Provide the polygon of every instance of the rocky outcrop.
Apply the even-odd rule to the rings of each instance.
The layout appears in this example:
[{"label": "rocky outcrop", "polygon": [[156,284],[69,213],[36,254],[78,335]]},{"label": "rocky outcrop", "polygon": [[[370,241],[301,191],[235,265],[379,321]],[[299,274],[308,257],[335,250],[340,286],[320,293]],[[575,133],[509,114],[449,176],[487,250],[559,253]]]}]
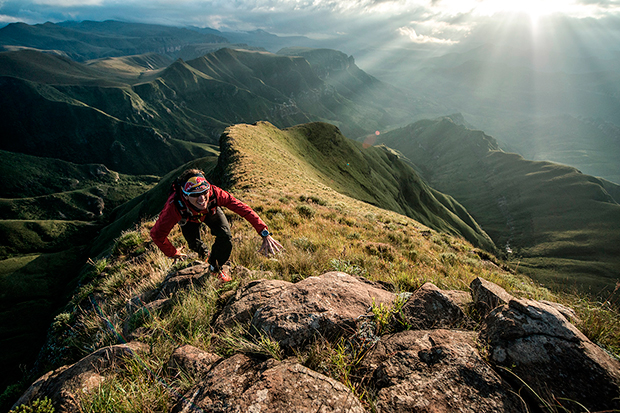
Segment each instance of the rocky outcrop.
[{"label": "rocky outcrop", "polygon": [[373,380],[378,391],[377,410],[384,413],[413,412],[525,412],[523,403],[509,391],[502,379],[478,353],[477,333],[470,331],[437,329],[435,330],[409,330],[382,339],[366,361],[369,370],[373,372]]},{"label": "rocky outcrop", "polygon": [[[299,355],[318,337],[356,357],[349,380],[372,397],[372,409],[378,413],[403,412],[518,412],[545,410],[561,405],[563,410],[572,412],[613,410],[619,408],[620,362],[586,338],[570,321],[577,319],[573,310],[556,303],[515,298],[500,287],[483,279],[471,282],[471,299],[466,292],[442,290],[428,282],[412,293],[397,295],[378,284],[340,272],[331,272],[295,283],[267,279],[243,282],[224,307],[212,325],[218,331],[239,325],[246,326],[252,334],[267,336],[281,345],[285,360],[240,353],[225,358],[188,345],[181,346],[173,352],[164,370],[171,382],[180,376],[193,378],[195,385],[183,395],[174,399],[169,412],[207,411],[218,412],[370,412],[349,387],[301,363]],[[44,375],[19,399],[21,404],[47,395],[60,411],[81,412],[77,401],[81,392],[90,392],[129,357],[134,357],[147,346],[133,342],[99,350],[76,363]],[[160,305],[182,289],[198,285],[205,280],[205,268],[196,266],[171,275],[159,289],[135,298],[128,304],[130,317],[156,307],[163,312],[168,307]],[[392,319],[379,322],[375,317],[380,313]],[[258,273],[237,272],[253,279]]]},{"label": "rocky outcrop", "polygon": [[525,387],[526,383],[536,394],[532,397],[541,397],[547,400],[563,400],[562,404],[578,409],[580,403],[590,411],[601,411],[620,408],[620,392],[618,388],[620,381],[620,363],[588,339],[553,306],[543,302],[513,299],[508,304],[497,308],[489,314],[482,324],[481,337],[489,346],[491,361],[499,366],[504,366],[517,387]]},{"label": "rocky outcrop", "polygon": [[396,297],[395,294],[342,272],[330,272],[317,277],[310,277],[285,289],[278,295],[267,301],[252,317],[252,327],[278,341],[282,347],[290,349],[302,347],[319,333],[322,337],[331,338],[354,334],[356,330],[356,320],[370,311],[372,305],[392,305]]},{"label": "rocky outcrop", "polygon": [[431,283],[427,282],[411,295],[402,308],[400,316],[403,324],[409,329],[457,328],[474,328],[474,323],[464,312],[460,305],[466,306],[461,295],[443,291]]},{"label": "rocky outcrop", "polygon": [[258,281],[253,281],[239,288],[233,300],[227,304],[216,321],[216,326],[220,327],[229,326],[236,322],[242,324],[250,322],[257,310],[263,307],[270,299],[279,294],[286,288],[292,285],[292,283],[280,280],[262,280]]},{"label": "rocky outcrop", "polygon": [[183,399],[173,408],[171,412],[259,412],[263,413],[288,412],[312,413],[321,412],[364,413],[364,409],[355,395],[344,385],[334,380],[294,362],[282,362],[271,359],[264,361],[257,360],[242,354],[236,354],[211,368],[205,379],[187,393]]},{"label": "rocky outcrop", "polygon": [[49,372],[37,380],[16,403],[15,406],[29,403],[40,398],[47,397],[51,399],[57,411],[64,412],[81,412],[82,410],[79,405],[79,396],[96,390],[105,379],[106,375],[123,366],[126,361],[133,359],[137,354],[148,351],[148,345],[136,342],[107,347],[96,351],[70,366],[65,366]]}]

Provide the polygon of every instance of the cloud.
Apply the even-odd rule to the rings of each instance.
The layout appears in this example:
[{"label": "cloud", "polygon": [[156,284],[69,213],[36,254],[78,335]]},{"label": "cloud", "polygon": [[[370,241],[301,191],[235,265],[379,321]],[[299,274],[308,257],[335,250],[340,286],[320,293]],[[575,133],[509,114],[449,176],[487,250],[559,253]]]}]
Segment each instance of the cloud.
[{"label": "cloud", "polygon": [[417,34],[413,28],[407,27],[402,27],[397,30],[402,35],[407,37],[414,43],[426,43],[449,44],[453,44],[458,43],[458,41],[447,39],[443,39],[435,37]]},{"label": "cloud", "polygon": [[[476,35],[476,31],[484,29],[485,34],[494,33],[492,28],[504,23],[497,15],[482,15],[479,11],[486,5],[501,6],[505,2],[497,0],[274,0],[0,0],[0,22],[24,21],[29,24],[70,20],[104,20],[108,19],[179,26],[211,27],[223,31],[246,31],[260,29],[279,35],[305,35],[310,37],[340,39],[347,39],[349,47],[346,54],[365,47],[377,47],[384,44],[451,45],[470,39],[486,41],[494,37]],[[620,0],[566,0],[575,14],[574,18],[585,16],[596,18],[602,28],[607,24],[618,28],[616,20],[611,21],[609,16],[620,15]],[[552,0],[538,0],[546,3]]]},{"label": "cloud", "polygon": [[44,6],[66,8],[80,6],[100,6],[104,4],[105,0],[36,0],[32,2],[35,5],[40,5]]}]

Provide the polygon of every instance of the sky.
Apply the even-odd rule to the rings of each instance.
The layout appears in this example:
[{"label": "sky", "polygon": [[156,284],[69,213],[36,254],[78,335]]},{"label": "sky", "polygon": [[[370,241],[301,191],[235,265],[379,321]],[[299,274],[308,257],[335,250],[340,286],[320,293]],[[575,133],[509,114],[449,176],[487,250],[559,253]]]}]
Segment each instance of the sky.
[{"label": "sky", "polygon": [[448,46],[501,36],[507,40],[518,41],[526,32],[548,42],[572,32],[579,31],[581,37],[597,43],[596,47],[618,50],[620,46],[620,0],[337,0],[0,0],[0,24],[23,22],[30,24],[71,20],[115,20],[181,26],[209,27],[222,31],[246,31],[260,29],[279,35],[302,35],[318,39],[351,37],[370,44],[391,44],[399,47],[416,46]]}]

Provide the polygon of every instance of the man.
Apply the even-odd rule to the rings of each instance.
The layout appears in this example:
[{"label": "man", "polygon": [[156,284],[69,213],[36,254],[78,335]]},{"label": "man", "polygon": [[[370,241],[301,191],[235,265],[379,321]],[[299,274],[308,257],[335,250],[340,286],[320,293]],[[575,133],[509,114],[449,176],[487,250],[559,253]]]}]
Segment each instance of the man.
[{"label": "man", "polygon": [[[277,253],[283,249],[282,245],[271,237],[266,224],[262,220],[249,206],[238,200],[229,193],[211,184],[206,180],[202,171],[197,169],[190,169],[183,172],[177,179],[173,185],[174,191],[169,197],[150,234],[154,242],[167,257],[184,259],[187,255],[182,252],[183,247],[178,249],[172,245],[168,238],[169,233],[178,222],[181,227],[182,233],[190,249],[197,252],[201,258],[209,256],[207,261],[210,265],[210,271],[218,276],[221,281],[226,282],[231,281],[231,277],[223,266],[229,259],[232,249],[230,225],[220,207],[226,207],[247,220],[262,238],[262,244],[259,251],[265,255]],[[210,255],[206,244],[201,240],[200,230],[202,223],[206,224],[215,238]]]}]

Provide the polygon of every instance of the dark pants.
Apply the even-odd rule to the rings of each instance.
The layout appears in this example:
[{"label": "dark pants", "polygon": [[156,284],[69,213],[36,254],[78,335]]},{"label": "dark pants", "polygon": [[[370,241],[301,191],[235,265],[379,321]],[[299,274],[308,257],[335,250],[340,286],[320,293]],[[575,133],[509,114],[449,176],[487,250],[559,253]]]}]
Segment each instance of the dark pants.
[{"label": "dark pants", "polygon": [[[215,238],[208,261],[214,268],[218,269],[227,262],[231,254],[232,248],[232,237],[229,223],[221,209],[217,206],[215,214],[207,216],[204,222],[209,228],[212,234]],[[200,231],[201,223],[188,222],[181,227],[182,233],[187,242],[190,249],[198,253],[200,257],[204,259],[209,253],[208,246],[202,241]]]}]

